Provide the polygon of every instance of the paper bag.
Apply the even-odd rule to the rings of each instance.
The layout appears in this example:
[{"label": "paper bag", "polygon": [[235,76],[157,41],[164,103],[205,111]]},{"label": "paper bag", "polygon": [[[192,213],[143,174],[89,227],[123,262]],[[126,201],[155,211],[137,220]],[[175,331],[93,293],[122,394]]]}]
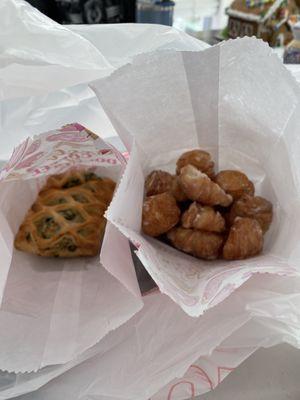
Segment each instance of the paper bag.
[{"label": "paper bag", "polygon": [[22,397],[19,400],[86,400],[93,398],[100,400],[112,399],[145,400],[178,400],[189,399],[213,389],[235,368],[259,347],[268,347],[285,341],[299,348],[300,294],[299,296],[300,278],[271,276],[265,275],[253,277],[224,301],[198,318],[190,317],[165,295],[159,294],[146,295],[144,308],[131,319],[77,359],[64,366],[46,368],[35,374],[18,375],[14,381],[13,376],[0,377],[1,399],[27,393],[49,382],[39,390]]},{"label": "paper bag", "polygon": [[[122,155],[78,124],[72,124],[61,129],[36,136],[32,139],[28,139],[15,150],[10,160],[0,173],[0,250],[1,256],[0,293],[2,300],[0,312],[0,369],[9,371],[22,372],[36,370],[50,364],[66,363],[88,348],[92,346],[109,332],[125,322],[141,308],[142,304],[130,253],[129,243],[114,227],[108,228],[111,233],[105,236],[102,249],[104,258],[112,269],[116,263],[121,263],[125,271],[132,271],[130,276],[136,283],[130,282],[130,291],[123,285],[106,272],[101,265],[99,257],[74,259],[64,259],[44,258],[18,251],[14,249],[13,241],[25,214],[35,200],[38,193],[48,176],[65,171],[71,168],[82,168],[91,169],[100,176],[110,178],[117,182],[124,162]],[[109,254],[114,255],[118,254],[119,258],[109,258]]]},{"label": "paper bag", "polygon": [[[268,46],[261,41],[251,38],[229,41],[200,52],[170,52],[141,55],[131,64],[121,68],[110,76],[91,84],[112,124],[132,154],[115,197],[107,213],[107,218],[136,245],[138,256],[163,293],[167,294],[191,316],[198,316],[208,309],[221,302],[255,273],[265,273],[298,276],[300,272],[300,229],[297,221],[300,214],[300,177],[298,127],[300,123],[300,89],[293,78]],[[141,233],[141,214],[144,191],[144,181],[147,174],[155,168],[174,172],[176,159],[186,150],[199,147],[210,151],[215,161],[217,169],[239,169],[245,172],[255,184],[257,194],[270,200],[274,207],[274,217],[270,231],[266,234],[263,254],[253,258],[240,261],[200,261]]]}]

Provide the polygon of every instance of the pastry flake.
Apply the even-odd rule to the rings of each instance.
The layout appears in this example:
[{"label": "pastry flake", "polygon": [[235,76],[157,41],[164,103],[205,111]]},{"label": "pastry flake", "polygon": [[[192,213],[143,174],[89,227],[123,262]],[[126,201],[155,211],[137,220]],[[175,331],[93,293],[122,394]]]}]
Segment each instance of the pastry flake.
[{"label": "pastry flake", "polygon": [[115,186],[114,182],[107,178],[102,179],[85,172],[67,172],[67,173],[50,177],[33,205],[26,215],[24,220],[20,227],[15,239],[15,247],[19,250],[47,257],[69,257],[94,256],[98,254],[104,234],[106,222],[104,214],[112,198]]}]

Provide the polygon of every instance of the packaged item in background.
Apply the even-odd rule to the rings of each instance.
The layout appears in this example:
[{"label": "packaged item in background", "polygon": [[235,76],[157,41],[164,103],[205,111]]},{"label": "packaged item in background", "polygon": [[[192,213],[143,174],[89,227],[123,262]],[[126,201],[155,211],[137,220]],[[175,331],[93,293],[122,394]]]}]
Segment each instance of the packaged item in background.
[{"label": "packaged item in background", "polygon": [[300,20],[293,24],[292,23],[292,28],[294,39],[289,43],[285,49],[283,59],[284,57],[284,63],[287,64],[300,64]]}]

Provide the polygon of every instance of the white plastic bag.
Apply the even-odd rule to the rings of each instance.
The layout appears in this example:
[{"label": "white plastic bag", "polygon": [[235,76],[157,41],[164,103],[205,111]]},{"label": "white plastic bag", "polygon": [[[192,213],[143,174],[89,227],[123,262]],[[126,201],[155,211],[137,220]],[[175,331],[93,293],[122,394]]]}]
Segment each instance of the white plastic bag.
[{"label": "white plastic bag", "polygon": [[[92,398],[99,400],[119,400],[123,399],[134,400],[177,400],[190,399],[192,395],[197,396],[214,388],[235,368],[259,347],[268,347],[285,341],[299,348],[300,294],[299,296],[300,278],[280,277],[263,275],[252,278],[224,301],[198,318],[191,318],[164,294],[146,295],[144,308],[125,324],[109,335],[79,358],[64,366],[46,368],[36,374],[16,375],[0,375],[0,399],[5,399],[30,392],[27,396],[22,396],[21,400],[88,400]],[[48,382],[50,382],[36,392],[31,392]]]},{"label": "white plastic bag", "polygon": [[42,94],[83,82],[87,82],[96,77],[107,75],[112,68],[103,55],[87,40],[50,19],[31,6],[25,0],[2,0],[0,6],[1,24],[2,32],[0,40],[1,52],[0,62],[1,76],[1,85],[0,100],[11,98]]},{"label": "white plastic bag", "polygon": [[[199,316],[206,310],[221,302],[255,273],[266,273],[295,276],[300,275],[300,230],[296,221],[300,215],[300,202],[299,146],[297,127],[300,123],[300,89],[293,78],[268,46],[261,41],[251,38],[229,41],[200,52],[178,52],[154,53],[137,57],[133,63],[118,70],[110,76],[91,84],[112,124],[128,149],[132,147],[131,156],[117,193],[107,213],[108,219],[138,247],[137,255],[162,292],[167,294],[191,316]],[[257,194],[269,199],[274,204],[274,220],[266,236],[263,254],[250,259],[230,262],[226,261],[205,262],[184,254],[167,245],[143,235],[140,228],[145,176],[154,169],[174,171],[176,158],[185,150],[199,147],[210,150],[219,169],[242,169],[255,184]]]},{"label": "white plastic bag", "polygon": [[50,130],[71,122],[76,121],[107,138],[116,134],[93,92],[87,85],[90,81],[110,74],[114,69],[131,61],[133,56],[140,53],[169,48],[176,50],[201,50],[208,47],[206,44],[170,27],[156,25],[134,24],[62,26],[49,19],[23,0],[2,0],[0,6],[0,25],[3,31],[0,40],[1,55],[0,60],[0,108],[2,117],[0,121],[0,162],[8,159],[13,148],[29,136]]}]

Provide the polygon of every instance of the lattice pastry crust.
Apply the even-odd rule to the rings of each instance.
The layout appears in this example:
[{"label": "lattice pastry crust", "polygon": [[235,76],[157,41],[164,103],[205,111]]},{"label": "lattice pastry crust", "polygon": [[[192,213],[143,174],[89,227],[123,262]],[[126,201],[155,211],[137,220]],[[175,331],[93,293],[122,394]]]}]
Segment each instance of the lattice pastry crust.
[{"label": "lattice pastry crust", "polygon": [[107,178],[100,178],[89,172],[75,172],[70,171],[66,173],[49,177],[46,184],[39,194],[37,199],[26,215],[24,220],[20,227],[15,239],[15,247],[19,250],[47,257],[69,257],[92,256],[97,255],[100,249],[104,233],[106,222],[104,214],[112,198],[116,183]]}]

